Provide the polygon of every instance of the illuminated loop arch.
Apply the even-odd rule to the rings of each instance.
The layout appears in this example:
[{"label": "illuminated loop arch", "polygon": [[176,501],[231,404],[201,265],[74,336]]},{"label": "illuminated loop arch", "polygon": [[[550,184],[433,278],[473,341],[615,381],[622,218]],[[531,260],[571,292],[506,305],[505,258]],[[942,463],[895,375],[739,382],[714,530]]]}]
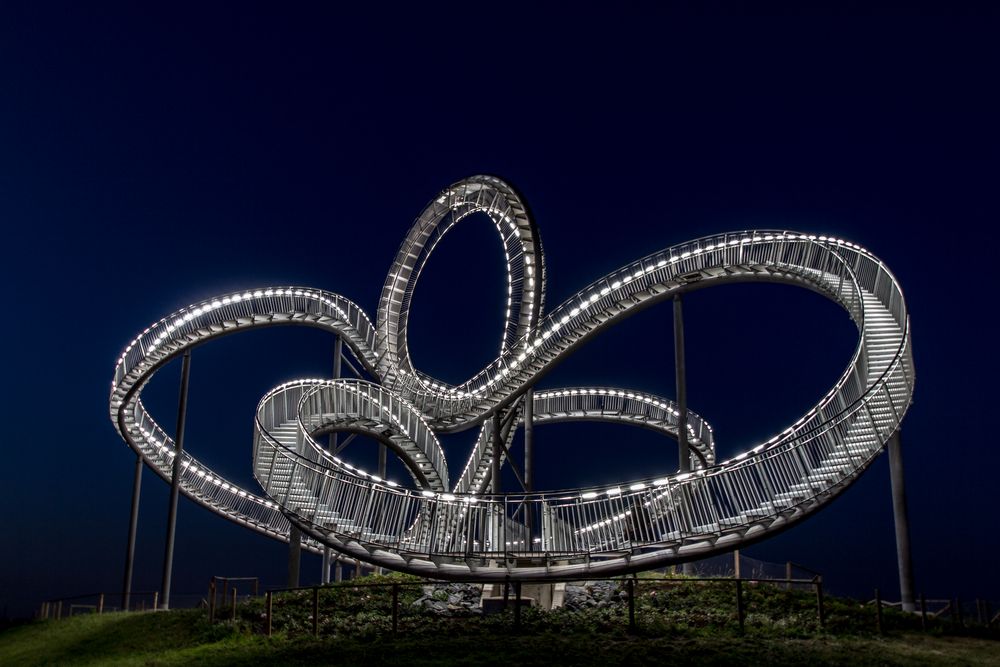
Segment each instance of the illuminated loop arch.
[{"label": "illuminated loop arch", "polygon": [[[738,231],[701,238],[653,253],[592,283],[547,314],[543,313],[544,263],[537,229],[515,191],[495,177],[476,176],[450,186],[428,205],[407,234],[383,288],[375,325],[358,305],[337,294],[303,287],[271,287],[228,294],[189,306],[151,325],[130,343],[117,361],[110,396],[110,415],[121,436],[161,478],[170,479],[174,444],[141,403],[141,390],[160,366],[193,346],[238,331],[274,325],[312,326],[338,334],[374,382],[349,379],[307,379],[278,386],[262,398],[256,411],[252,469],[265,494],[238,488],[183,451],[180,488],[188,497],[231,520],[278,539],[287,539],[292,522],[308,536],[306,547],[317,551],[328,545],[346,556],[389,568],[436,577],[490,580],[536,579],[629,572],[699,558],[763,538],[811,514],[847,487],[867,468],[899,426],[911,402],[914,380],[907,309],[899,284],[884,264],[864,248],[843,239],[779,230]],[[691,290],[734,282],[767,282],[804,286],[834,301],[847,311],[860,332],[857,346],[842,376],[812,409],[777,435],[729,460],[716,461],[712,428],[693,412],[688,416],[693,472],[654,476],[611,486],[493,496],[481,493],[493,448],[483,428],[461,473],[452,481],[437,435],[478,426],[500,411],[507,445],[515,433],[524,391],[592,336],[642,309]],[[498,357],[466,382],[451,386],[418,371],[410,362],[405,329],[414,286],[436,243],[456,224],[476,211],[488,215],[499,232],[507,259],[508,305]],[[572,419],[618,421],[677,436],[677,408],[667,398],[613,387],[579,387],[535,392],[533,405],[536,424]],[[316,437],[333,429],[365,433],[390,447],[406,466],[417,489],[407,488],[349,464],[318,444]]]}]

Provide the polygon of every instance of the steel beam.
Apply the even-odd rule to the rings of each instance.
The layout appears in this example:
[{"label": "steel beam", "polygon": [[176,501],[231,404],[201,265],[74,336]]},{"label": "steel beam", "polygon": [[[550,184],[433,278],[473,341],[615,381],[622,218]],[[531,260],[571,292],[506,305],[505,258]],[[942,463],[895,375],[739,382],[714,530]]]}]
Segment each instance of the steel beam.
[{"label": "steel beam", "polygon": [[897,430],[889,440],[888,445],[891,487],[897,551],[897,558],[902,609],[909,612],[916,612],[915,589],[912,567],[909,528],[906,501],[901,444],[901,431]]},{"label": "steel beam", "polygon": [[678,439],[679,473],[690,472],[690,452],[688,443],[686,373],[683,314],[683,308],[681,295],[675,295],[673,302],[675,362],[676,372],[676,387],[678,411]]},{"label": "steel beam", "polygon": [[129,530],[128,536],[122,598],[122,610],[129,611],[132,585],[134,557],[141,487],[143,463],[141,455],[137,453],[136,458],[133,484]]},{"label": "steel beam", "polygon": [[499,494],[502,488],[501,481],[501,441],[502,435],[500,410],[494,413],[492,420],[492,436],[493,440],[492,453],[492,465],[491,490],[493,494]]},{"label": "steel beam", "polygon": [[290,526],[289,543],[288,566],[288,575],[287,588],[295,588],[299,587],[300,575],[301,543],[301,531],[294,525]]},{"label": "steel beam", "polygon": [[172,569],[176,524],[176,516],[178,501],[187,407],[191,357],[190,349],[183,354],[182,370],[177,423],[175,437],[175,447],[172,470],[171,489],[168,508],[167,531],[164,562],[161,589],[162,595],[160,607],[165,610],[169,609],[171,589]]}]

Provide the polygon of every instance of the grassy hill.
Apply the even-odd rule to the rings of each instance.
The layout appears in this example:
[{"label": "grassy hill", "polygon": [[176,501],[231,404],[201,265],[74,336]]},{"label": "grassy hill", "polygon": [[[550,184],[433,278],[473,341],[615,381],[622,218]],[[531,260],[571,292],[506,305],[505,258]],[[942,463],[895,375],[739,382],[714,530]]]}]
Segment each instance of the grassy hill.
[{"label": "grassy hill", "polygon": [[885,637],[876,634],[873,611],[853,600],[828,600],[826,625],[820,629],[815,613],[815,600],[811,595],[767,587],[747,591],[746,633],[740,633],[726,587],[671,582],[664,587],[642,585],[636,602],[637,632],[628,633],[626,605],[615,602],[587,609],[546,612],[526,609],[519,630],[514,628],[509,613],[484,616],[458,611],[459,618],[433,613],[416,601],[423,593],[420,588],[402,589],[399,633],[393,637],[387,612],[389,598],[384,589],[327,588],[321,593],[320,638],[312,637],[312,598],[309,593],[275,596],[273,637],[263,636],[263,600],[253,600],[239,605],[236,619],[209,624],[206,610],[87,615],[56,621],[38,621],[0,631],[0,665],[324,664],[364,665],[555,665],[730,664],[803,665],[841,664],[862,665],[1000,665],[1000,632],[963,629],[936,622],[927,633],[919,632],[919,620],[887,610]]}]

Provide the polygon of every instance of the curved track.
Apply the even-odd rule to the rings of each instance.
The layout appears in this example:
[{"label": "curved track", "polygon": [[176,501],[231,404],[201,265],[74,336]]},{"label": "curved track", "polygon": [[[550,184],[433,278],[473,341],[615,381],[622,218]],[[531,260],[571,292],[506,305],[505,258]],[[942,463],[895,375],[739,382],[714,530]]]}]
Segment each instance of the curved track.
[{"label": "curved track", "polygon": [[[546,315],[542,312],[545,274],[538,232],[514,190],[496,178],[477,176],[453,185],[431,202],[410,230],[387,279],[374,326],[358,305],[336,294],[308,288],[280,287],[245,291],[194,304],[150,326],[126,347],[116,366],[110,400],[111,417],[123,438],[163,478],[169,480],[174,444],[141,404],[141,389],[160,366],[193,346],[233,332],[264,326],[299,325],[318,327],[340,335],[376,384],[355,380],[305,380],[276,387],[260,401],[255,422],[253,469],[266,497],[234,486],[183,452],[181,490],[189,497],[228,518],[278,539],[287,539],[290,520],[312,538],[306,548],[332,547],[344,554],[381,566],[442,578],[533,579],[633,571],[702,557],[765,537],[810,514],[841,492],[867,467],[897,429],[912,399],[913,379],[908,317],[901,289],[889,270],[864,248],[844,240],[786,231],[742,231],[702,238],[654,253],[592,283]],[[804,286],[843,306],[858,327],[859,343],[844,373],[815,407],[773,438],[727,461],[716,463],[711,428],[695,415],[689,415],[695,472],[655,476],[608,487],[497,496],[482,495],[491,465],[490,429],[482,428],[464,468],[453,483],[436,434],[476,427],[499,411],[507,446],[514,437],[523,392],[591,336],[640,310],[684,292],[732,282],[771,282]],[[458,386],[441,382],[413,368],[406,345],[406,320],[414,284],[437,242],[449,229],[473,212],[489,215],[501,236],[507,258],[508,308],[498,358]],[[625,389],[580,388],[537,392],[535,423],[568,419],[598,419],[631,423],[676,435],[676,411],[668,400]],[[333,429],[361,432],[389,445],[409,469],[417,491],[352,466],[327,452],[314,438]]]}]

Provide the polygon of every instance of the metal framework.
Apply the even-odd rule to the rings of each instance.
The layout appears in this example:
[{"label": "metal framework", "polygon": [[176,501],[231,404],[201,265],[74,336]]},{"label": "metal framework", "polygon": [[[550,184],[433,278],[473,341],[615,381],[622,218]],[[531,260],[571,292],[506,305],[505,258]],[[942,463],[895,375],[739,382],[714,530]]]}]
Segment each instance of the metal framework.
[{"label": "metal framework", "polygon": [[[180,492],[218,514],[274,538],[287,541],[294,526],[303,533],[302,547],[320,554],[328,546],[343,556],[379,566],[433,577],[495,581],[617,574],[693,560],[759,540],[808,516],[850,485],[871,463],[898,430],[911,401],[914,381],[907,310],[900,286],[884,264],[864,248],[839,238],[776,230],[740,231],[705,237],[653,253],[596,281],[544,315],[545,269],[538,232],[516,192],[496,177],[474,176],[448,187],[425,208],[405,238],[384,285],[375,324],[354,302],[334,293],[303,287],[269,287],[228,294],[186,307],[151,325],[127,346],[115,365],[109,412],[118,432],[152,470],[169,482],[176,469]],[[594,335],[642,309],[697,289],[736,282],[767,282],[804,286],[843,306],[857,326],[860,340],[842,376],[810,411],[770,439],[730,459],[717,462],[711,426],[688,410],[686,437],[691,450],[690,469],[607,486],[558,491],[487,494],[492,476],[506,460],[524,409],[523,397],[546,372]],[[174,442],[141,403],[141,390],[160,366],[200,344],[234,332],[276,325],[313,326],[338,335],[373,382],[356,379],[306,379],[277,386],[259,401],[254,425],[253,470],[264,495],[233,485],[182,449],[176,466]],[[477,211],[490,216],[501,238],[507,262],[508,306],[498,357],[467,381],[453,386],[414,369],[407,347],[407,320],[412,293],[423,266],[447,230]],[[683,408],[664,398],[625,389],[584,387],[534,391],[533,424],[575,419],[614,421],[643,426],[677,438]],[[364,434],[380,441],[405,463],[416,489],[348,464],[326,446],[321,436],[336,430]],[[479,426],[479,436],[461,472],[452,478],[437,436]]]}]

